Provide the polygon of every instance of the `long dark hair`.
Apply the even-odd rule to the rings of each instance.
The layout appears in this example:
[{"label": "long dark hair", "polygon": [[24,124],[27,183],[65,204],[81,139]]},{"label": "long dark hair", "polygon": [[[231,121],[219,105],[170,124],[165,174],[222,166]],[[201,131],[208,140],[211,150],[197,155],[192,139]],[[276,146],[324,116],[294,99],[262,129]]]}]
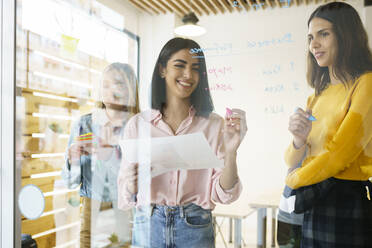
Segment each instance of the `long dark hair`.
[{"label": "long dark hair", "polygon": [[[311,15],[308,21],[308,28],[313,18],[322,18],[332,23],[332,28],[336,37],[338,47],[335,60],[333,67],[334,76],[340,80],[346,86],[351,76],[353,83],[361,75],[368,71],[372,71],[372,56],[368,44],[368,37],[361,20],[356,10],[348,4],[341,2],[332,2],[318,7]],[[330,82],[330,77],[328,67],[321,67],[317,64],[316,60],[309,50],[307,58],[307,80],[309,85],[314,88],[317,96],[327,87]]]},{"label": "long dark hair", "polygon": [[194,41],[189,39],[179,38],[173,38],[166,43],[162,49],[157,60],[153,73],[152,80],[152,108],[162,111],[163,106],[166,104],[166,92],[165,79],[160,77],[160,65],[164,68],[166,67],[169,60],[173,54],[183,49],[188,49],[193,56],[197,56],[200,64],[199,67],[199,82],[197,87],[191,95],[190,100],[191,104],[196,111],[196,115],[208,117],[214,108],[211,96],[209,91],[209,87],[205,60],[203,51],[198,44]]}]

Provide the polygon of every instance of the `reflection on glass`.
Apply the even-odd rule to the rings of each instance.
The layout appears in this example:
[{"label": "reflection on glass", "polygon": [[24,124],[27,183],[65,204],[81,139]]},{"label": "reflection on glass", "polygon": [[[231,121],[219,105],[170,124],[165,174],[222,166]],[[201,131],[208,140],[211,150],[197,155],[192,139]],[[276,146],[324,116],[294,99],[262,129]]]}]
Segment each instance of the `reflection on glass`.
[{"label": "reflection on glass", "polygon": [[[22,186],[35,183],[41,190],[45,198],[45,209],[40,218],[33,220],[22,219],[22,233],[31,235],[36,241],[39,247],[79,247],[81,216],[87,207],[80,198],[80,185],[68,188],[60,173],[65,167],[66,150],[70,136],[75,143],[71,129],[73,124],[88,113],[97,112],[105,112],[104,104],[113,108],[123,106],[123,102],[110,102],[105,100],[103,95],[105,78],[111,91],[117,91],[115,99],[126,99],[121,123],[115,123],[115,135],[110,133],[111,128],[103,132],[103,137],[97,130],[94,143],[104,146],[92,147],[92,159],[92,168],[99,163],[97,156],[102,160],[101,166],[97,171],[103,175],[91,178],[90,185],[97,185],[98,196],[104,196],[92,204],[92,222],[98,222],[96,231],[102,235],[94,235],[95,247],[103,247],[115,242],[123,244],[130,241],[129,220],[123,221],[121,230],[115,226],[115,220],[120,221],[118,217],[130,218],[130,213],[119,212],[116,206],[115,171],[120,165],[120,155],[118,151],[111,151],[119,136],[126,119],[134,112],[138,104],[136,80],[138,45],[138,37],[123,29],[126,25],[124,15],[93,0],[74,1],[44,0],[27,1],[19,0],[17,4],[17,66],[16,75],[17,97],[17,161],[22,169]],[[107,162],[108,157],[117,157],[116,161]],[[96,101],[104,103],[93,110]],[[109,77],[115,79],[112,83],[108,81]],[[124,81],[123,85],[115,81]],[[116,61],[122,63],[111,64]],[[128,63],[132,66],[121,64]]]},{"label": "reflection on glass", "polygon": [[[88,247],[95,246],[99,237],[106,235],[110,237],[116,237],[118,243],[123,245],[130,242],[131,238],[130,224],[131,218],[131,210],[122,211],[117,208],[117,175],[119,170],[122,154],[120,147],[118,143],[123,133],[123,129],[129,117],[138,112],[137,81],[133,70],[129,64],[112,63],[103,72],[99,93],[101,101],[93,112],[82,116],[73,124],[68,143],[67,162],[62,175],[70,188],[77,188],[80,184],[80,193],[83,205],[82,216],[82,222],[80,234],[80,247]],[[108,219],[103,219],[107,223],[97,223],[102,202],[112,202],[113,216]],[[70,197],[69,202],[73,206],[77,200]],[[114,222],[113,229],[110,225],[110,220]]]},{"label": "reflection on glass", "polygon": [[[364,80],[354,80],[364,73],[358,69],[353,77],[352,94],[340,85],[327,85],[319,95],[310,97],[311,113],[316,118],[305,144],[307,151],[290,163],[296,170],[288,171],[283,155],[293,136],[288,134],[288,120],[299,106],[307,115],[306,98],[315,92],[306,83],[306,58],[304,51],[309,50],[307,19],[322,1],[194,1],[172,0],[157,1],[77,0],[17,0],[17,21],[16,77],[17,95],[17,168],[22,168],[22,186],[35,183],[42,191],[45,198],[45,209],[41,217],[36,220],[22,219],[22,233],[31,235],[41,247],[80,247],[80,239],[84,244],[99,247],[121,245],[130,241],[130,224],[125,219],[120,230],[116,227],[123,213],[118,211],[137,206],[134,216],[134,235],[147,243],[152,240],[140,235],[150,233],[149,215],[161,214],[171,207],[187,206],[184,211],[185,226],[209,225],[211,209],[220,217],[233,213],[244,219],[248,226],[236,224],[234,245],[244,244],[265,246],[265,233],[273,239],[267,243],[275,244],[275,233],[282,234],[280,245],[297,247],[301,240],[302,216],[294,220],[299,225],[294,228],[283,223],[294,216],[277,216],[276,212],[287,176],[287,184],[298,189],[321,182],[330,177],[365,181],[371,174],[369,123],[366,114],[370,97],[368,88],[358,91]],[[230,204],[218,204],[226,200],[223,190],[213,191],[214,187],[231,188],[224,180],[218,181],[220,170],[216,169],[212,179],[197,171],[173,170],[187,165],[180,158],[195,146],[167,147],[166,139],[156,148],[163,157],[177,155],[178,163],[165,163],[161,169],[172,171],[150,178],[150,163],[156,164],[149,148],[156,142],[155,138],[173,138],[174,134],[186,134],[195,123],[205,117],[189,111],[182,120],[173,117],[185,112],[182,104],[155,100],[161,95],[152,90],[151,79],[153,71],[163,85],[174,95],[188,99],[186,92],[191,80],[183,80],[197,72],[204,100],[213,99],[213,116],[226,116],[226,108],[237,108],[245,110],[249,131],[247,136],[239,146],[237,160],[240,183],[243,189],[238,199]],[[181,62],[177,67],[168,59],[157,63],[158,52],[174,34],[174,28],[182,21],[177,17],[193,11],[208,32],[194,40],[201,46],[187,48],[188,55],[202,63],[195,66],[180,79],[172,74],[189,68]],[[139,153],[147,156],[147,160],[138,172],[138,192],[124,185],[128,179],[123,168],[130,168],[127,161],[121,166],[120,185],[115,185],[115,175],[120,165],[120,156],[125,159],[126,146],[119,150],[118,146],[124,138],[142,138],[146,141]],[[350,18],[341,18],[346,22],[339,28],[330,28],[342,36],[335,41],[353,49],[339,48],[332,42],[333,53],[343,55],[334,61],[346,61],[354,65],[369,66],[367,52],[354,53],[363,32],[357,28],[347,32],[346,26],[351,24]],[[124,111],[128,113],[123,120],[135,113],[137,88],[122,84],[133,80],[121,75],[119,68],[109,72],[104,69],[109,65],[115,67],[114,62],[129,63],[140,81],[143,112],[128,122],[116,122],[110,127],[100,127],[100,116]],[[371,7],[363,7],[363,1],[349,0],[350,4],[360,13],[367,31],[371,37]],[[213,143],[211,152],[221,158],[225,148],[219,147],[215,141],[224,139],[216,132],[206,132],[206,142]],[[67,150],[78,142],[83,154],[66,166]],[[227,234],[229,221],[216,217],[222,233],[216,232],[216,247],[224,247],[220,233]],[[76,124],[91,114],[92,128],[81,133],[75,130]],[[200,190],[210,181],[217,182],[209,186],[209,197],[199,197]],[[315,65],[327,72],[327,66],[319,66],[316,57],[323,59],[321,49],[319,54],[309,55]],[[146,108],[155,109],[156,117],[151,124],[142,121],[151,114]],[[277,217],[282,223],[269,222],[267,230],[263,229],[265,217]],[[362,91],[369,98],[361,100],[362,109],[354,108]],[[314,32],[312,43],[319,38],[326,40],[330,35]],[[85,180],[82,164],[88,164],[90,169],[89,180]],[[333,152],[341,146],[356,148],[351,152]],[[359,188],[363,201],[368,198],[368,187]],[[348,196],[344,196],[340,205],[353,202]],[[365,223],[371,215],[363,213],[360,223]],[[343,66],[336,75],[346,71],[353,66]],[[238,195],[234,189],[230,192],[233,200]],[[178,83],[166,85],[170,77]],[[168,71],[166,62],[176,67]],[[352,125],[344,125],[344,121],[350,118]],[[357,152],[351,163],[348,156]],[[354,233],[362,233],[360,224]],[[154,106],[150,101],[160,102],[160,106]],[[348,131],[338,135],[343,126]],[[352,246],[341,238],[342,245]],[[326,76],[321,79],[326,82],[332,80]],[[189,115],[192,124],[184,121]],[[267,216],[267,208],[274,209]],[[131,218],[128,211],[124,218]],[[322,97],[329,92],[330,98]],[[137,64],[141,54],[141,65]],[[132,186],[137,185],[134,177]],[[78,173],[82,176],[79,184]]]}]

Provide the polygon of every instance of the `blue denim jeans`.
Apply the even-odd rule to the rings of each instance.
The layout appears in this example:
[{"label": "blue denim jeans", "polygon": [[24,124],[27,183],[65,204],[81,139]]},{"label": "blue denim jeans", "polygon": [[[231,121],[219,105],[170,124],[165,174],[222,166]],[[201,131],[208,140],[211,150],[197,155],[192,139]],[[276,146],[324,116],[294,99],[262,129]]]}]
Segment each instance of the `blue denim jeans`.
[{"label": "blue denim jeans", "polygon": [[148,207],[142,207],[137,209],[134,217],[133,234],[132,243],[135,247],[156,248],[214,248],[214,232],[211,212],[210,210],[206,210],[194,204],[189,204],[182,206],[167,206],[155,205]]}]

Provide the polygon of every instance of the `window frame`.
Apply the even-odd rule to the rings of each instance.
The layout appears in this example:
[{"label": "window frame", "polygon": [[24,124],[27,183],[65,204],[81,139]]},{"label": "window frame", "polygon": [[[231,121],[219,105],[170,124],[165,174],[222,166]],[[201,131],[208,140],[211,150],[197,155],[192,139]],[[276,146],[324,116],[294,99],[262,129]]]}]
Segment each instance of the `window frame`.
[{"label": "window frame", "polygon": [[16,197],[18,193],[20,185],[20,168],[16,168],[15,161],[15,83],[15,51],[16,13],[16,0],[11,1],[2,1],[0,13],[1,27],[1,50],[0,55],[1,59],[0,63],[1,73],[1,91],[0,95],[1,107],[1,119],[0,123],[1,149],[0,157],[1,161],[0,170],[1,183],[0,190],[1,206],[0,217],[1,221],[0,236],[0,247],[21,247],[21,226],[20,215],[16,208]]}]

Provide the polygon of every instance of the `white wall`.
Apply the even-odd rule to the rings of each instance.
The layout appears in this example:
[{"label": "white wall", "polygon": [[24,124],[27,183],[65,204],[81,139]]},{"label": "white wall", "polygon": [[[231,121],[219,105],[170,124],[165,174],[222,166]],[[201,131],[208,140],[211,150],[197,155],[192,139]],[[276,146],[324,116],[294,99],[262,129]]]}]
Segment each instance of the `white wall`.
[{"label": "white wall", "polygon": [[145,13],[140,16],[139,29],[139,35],[141,40],[140,45],[141,49],[140,62],[140,76],[141,80],[140,85],[140,89],[141,109],[148,109],[150,106],[149,97],[150,91],[150,87],[152,75],[156,61],[161,49],[168,40],[174,37],[173,32],[175,25],[175,18],[174,14],[170,14],[159,16],[151,16]]},{"label": "white wall", "polygon": [[108,7],[112,9],[125,17],[125,28],[130,31],[136,34],[138,34],[139,17],[141,13],[140,11],[127,1],[115,0],[96,0]]},{"label": "white wall", "polygon": [[364,23],[368,34],[369,40],[369,46],[372,50],[372,6],[367,6],[369,7],[364,7],[363,11],[364,17]]}]

